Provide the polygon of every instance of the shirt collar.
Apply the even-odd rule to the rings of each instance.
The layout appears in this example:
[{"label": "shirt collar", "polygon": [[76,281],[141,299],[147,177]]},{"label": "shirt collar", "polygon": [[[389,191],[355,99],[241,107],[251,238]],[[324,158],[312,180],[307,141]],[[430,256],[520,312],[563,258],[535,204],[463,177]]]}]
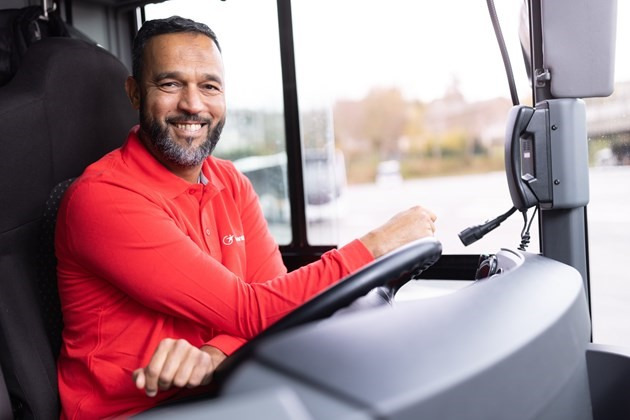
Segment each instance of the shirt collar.
[{"label": "shirt collar", "polygon": [[208,185],[209,181],[209,179],[204,175],[203,170],[203,168],[200,174],[198,182],[204,185]]},{"label": "shirt collar", "polygon": [[139,181],[147,185],[151,188],[173,198],[193,188],[200,188],[218,191],[222,190],[224,186],[220,179],[214,174],[209,163],[214,157],[209,157],[203,162],[201,178],[202,184],[192,184],[172,173],[151,154],[139,138],[139,125],[135,125],[130,131],[126,141],[122,148],[122,158],[126,165],[130,167]]}]

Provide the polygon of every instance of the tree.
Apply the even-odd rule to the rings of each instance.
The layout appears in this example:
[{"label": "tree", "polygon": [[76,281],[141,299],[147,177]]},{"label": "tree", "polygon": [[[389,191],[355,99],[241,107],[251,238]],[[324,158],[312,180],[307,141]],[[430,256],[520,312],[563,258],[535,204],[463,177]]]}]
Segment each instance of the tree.
[{"label": "tree", "polygon": [[386,160],[395,158],[399,158],[398,141],[403,134],[406,125],[408,105],[404,99],[399,89],[395,88],[381,89],[372,89],[368,94],[361,102],[361,137],[369,140],[373,150],[377,150],[381,160]]}]

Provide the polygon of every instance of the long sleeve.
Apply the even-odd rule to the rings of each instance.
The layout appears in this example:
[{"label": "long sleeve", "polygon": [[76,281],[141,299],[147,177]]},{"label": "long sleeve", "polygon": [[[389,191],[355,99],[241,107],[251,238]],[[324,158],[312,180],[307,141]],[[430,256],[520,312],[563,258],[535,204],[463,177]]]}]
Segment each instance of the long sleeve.
[{"label": "long sleeve", "polygon": [[76,256],[76,263],[99,278],[106,279],[115,287],[142,304],[157,311],[212,327],[227,334],[250,338],[315,294],[357,268],[357,254],[361,265],[370,259],[369,252],[356,242],[344,249],[330,251],[317,262],[294,272],[275,277],[261,283],[248,283],[225,267],[217,260],[201,250],[177,223],[177,217],[169,213],[168,206],[161,206],[134,191],[124,190],[113,184],[102,182],[78,184],[66,201],[65,219],[60,225],[73,227],[59,232],[69,252]]}]

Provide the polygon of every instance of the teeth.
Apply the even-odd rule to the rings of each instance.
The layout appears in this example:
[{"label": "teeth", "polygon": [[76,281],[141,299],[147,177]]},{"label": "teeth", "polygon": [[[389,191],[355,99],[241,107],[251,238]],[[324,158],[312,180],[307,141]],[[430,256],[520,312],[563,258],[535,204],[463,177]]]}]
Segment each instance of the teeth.
[{"label": "teeth", "polygon": [[179,129],[184,130],[190,132],[194,132],[200,130],[202,126],[201,124],[175,124],[175,126]]}]

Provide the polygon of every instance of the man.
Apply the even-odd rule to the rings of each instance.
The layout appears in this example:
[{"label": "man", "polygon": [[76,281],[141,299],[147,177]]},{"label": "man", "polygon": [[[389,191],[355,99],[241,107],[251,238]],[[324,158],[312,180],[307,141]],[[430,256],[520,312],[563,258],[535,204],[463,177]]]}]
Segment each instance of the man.
[{"label": "man", "polygon": [[[214,368],[240,345],[320,291],[379,256],[417,238],[433,235],[435,215],[420,207],[414,207],[344,247],[326,253],[319,261],[287,275],[277,246],[269,232],[252,186],[229,162],[210,157],[225,121],[224,75],[221,53],[214,33],[204,25],[177,17],[144,23],[133,44],[133,74],[125,84],[132,105],[139,110],[140,124],[132,129],[124,145],[90,166],[65,194],[59,213],[56,236],[59,288],[64,318],[63,344],[57,365],[63,417],[94,418],[130,415],[149,408],[166,399],[194,392],[195,388],[208,383]],[[238,241],[221,241],[223,237],[233,235]]]}]

